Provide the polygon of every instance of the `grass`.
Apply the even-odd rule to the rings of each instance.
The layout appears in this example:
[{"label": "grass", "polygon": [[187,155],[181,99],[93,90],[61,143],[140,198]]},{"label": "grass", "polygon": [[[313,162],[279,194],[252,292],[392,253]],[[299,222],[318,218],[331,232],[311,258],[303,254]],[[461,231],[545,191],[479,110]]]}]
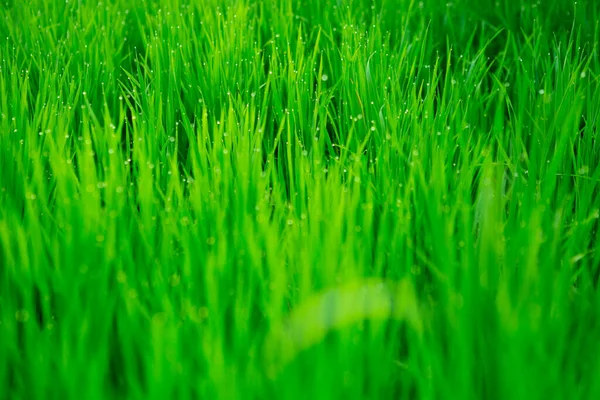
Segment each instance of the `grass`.
[{"label": "grass", "polygon": [[0,13],[0,397],[9,399],[329,398],[600,399],[600,261],[599,240],[600,5],[597,1],[387,0],[203,0],[4,1]]}]

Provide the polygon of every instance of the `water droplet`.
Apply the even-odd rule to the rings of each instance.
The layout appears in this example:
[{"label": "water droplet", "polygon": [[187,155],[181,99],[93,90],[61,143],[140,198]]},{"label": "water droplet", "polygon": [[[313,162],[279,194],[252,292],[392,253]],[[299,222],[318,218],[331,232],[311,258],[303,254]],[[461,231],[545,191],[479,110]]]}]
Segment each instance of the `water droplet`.
[{"label": "water droplet", "polygon": [[19,310],[15,313],[15,319],[19,322],[24,323],[28,321],[29,319],[29,313],[27,310],[23,309]]}]

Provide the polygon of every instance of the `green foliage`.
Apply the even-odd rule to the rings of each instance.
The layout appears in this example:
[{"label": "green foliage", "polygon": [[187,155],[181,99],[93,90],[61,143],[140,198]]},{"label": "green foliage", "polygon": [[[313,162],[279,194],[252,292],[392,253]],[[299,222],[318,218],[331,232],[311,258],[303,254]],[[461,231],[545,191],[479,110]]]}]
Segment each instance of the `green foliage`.
[{"label": "green foliage", "polygon": [[597,288],[600,275],[600,143],[600,61],[598,54],[600,3],[596,1],[430,0],[275,0],[100,0],[4,2],[0,7],[0,395],[9,399],[194,398],[450,398],[465,399],[600,398],[600,295]]}]

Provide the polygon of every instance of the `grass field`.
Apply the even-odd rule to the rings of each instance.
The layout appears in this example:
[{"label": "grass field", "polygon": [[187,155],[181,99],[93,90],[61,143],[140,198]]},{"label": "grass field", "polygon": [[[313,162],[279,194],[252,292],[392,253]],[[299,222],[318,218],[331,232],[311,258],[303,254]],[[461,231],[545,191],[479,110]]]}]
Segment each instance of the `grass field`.
[{"label": "grass field", "polygon": [[596,0],[515,1],[511,0],[100,0],[2,0],[0,16],[0,399],[600,399],[600,145],[598,141],[600,120],[600,3]]}]

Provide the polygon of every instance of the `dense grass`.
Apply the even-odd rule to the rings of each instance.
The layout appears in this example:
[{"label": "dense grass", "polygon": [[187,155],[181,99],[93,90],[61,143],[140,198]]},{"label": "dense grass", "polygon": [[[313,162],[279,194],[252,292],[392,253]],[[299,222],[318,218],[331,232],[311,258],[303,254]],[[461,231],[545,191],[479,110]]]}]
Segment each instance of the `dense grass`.
[{"label": "dense grass", "polygon": [[4,1],[0,16],[0,397],[10,399],[329,398],[600,399],[599,186],[600,62],[598,52],[600,5],[599,1],[387,0],[201,0]]}]

